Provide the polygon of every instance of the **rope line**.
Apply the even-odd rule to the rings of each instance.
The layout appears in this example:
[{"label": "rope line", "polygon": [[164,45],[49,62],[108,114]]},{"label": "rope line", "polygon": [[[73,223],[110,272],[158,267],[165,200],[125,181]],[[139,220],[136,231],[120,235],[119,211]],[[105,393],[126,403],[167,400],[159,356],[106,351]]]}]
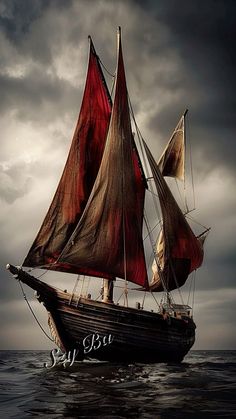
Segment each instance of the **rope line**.
[{"label": "rope line", "polygon": [[45,335],[51,342],[55,343],[54,341],[48,334],[44,329],[37,318],[29,302],[25,293],[22,285],[20,280],[18,279],[19,284],[23,295],[24,299],[26,302],[35,320],[42,331]]},{"label": "rope line", "polygon": [[194,182],[193,163],[192,160],[192,150],[191,141],[190,130],[189,121],[187,117],[187,123],[189,135],[188,133],[189,152],[190,160],[190,166],[191,180],[192,186],[193,202],[193,206],[195,209],[196,203],[195,191]]},{"label": "rope line", "polygon": [[99,56],[97,56],[99,62],[104,69],[107,73],[109,75],[113,78],[115,77],[115,74],[112,74],[106,67],[101,60]]}]

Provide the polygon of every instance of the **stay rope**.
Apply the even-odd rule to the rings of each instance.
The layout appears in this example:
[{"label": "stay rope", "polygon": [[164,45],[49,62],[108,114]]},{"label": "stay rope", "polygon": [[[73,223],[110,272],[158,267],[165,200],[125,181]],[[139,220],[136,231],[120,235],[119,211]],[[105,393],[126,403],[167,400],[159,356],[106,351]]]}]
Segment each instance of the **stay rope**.
[{"label": "stay rope", "polygon": [[23,288],[21,281],[18,278],[18,282],[20,286],[23,297],[27,304],[35,320],[42,331],[45,335],[51,342],[55,343],[54,341],[48,334],[40,323],[35,314],[28,300]]},{"label": "stay rope", "polygon": [[110,72],[104,64],[98,55],[97,56],[98,60],[101,65],[107,73],[109,75],[113,78],[115,78],[115,74]]}]

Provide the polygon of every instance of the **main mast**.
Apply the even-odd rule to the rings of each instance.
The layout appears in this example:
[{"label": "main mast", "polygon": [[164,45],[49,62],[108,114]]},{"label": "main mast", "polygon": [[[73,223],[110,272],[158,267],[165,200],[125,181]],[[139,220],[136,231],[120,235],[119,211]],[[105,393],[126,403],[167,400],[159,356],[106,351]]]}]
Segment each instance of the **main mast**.
[{"label": "main mast", "polygon": [[[103,280],[102,295],[102,301],[108,303],[113,303],[113,294],[115,277],[114,279],[110,279],[104,278]],[[121,30],[120,26],[118,26],[117,31],[117,56],[116,71],[115,88],[115,92],[117,87],[117,82],[119,75],[119,61],[121,60],[123,61],[122,53],[121,48]],[[125,284],[127,284],[126,275],[126,269],[127,271],[126,262],[126,245],[125,228],[123,228],[123,252],[124,260],[123,258],[124,268]],[[123,226],[124,224],[124,204],[125,186],[125,182],[123,170],[122,172],[122,206],[122,210]],[[124,159],[123,152],[123,148],[121,144],[122,152],[122,159]],[[121,57],[120,55],[121,52]]]}]

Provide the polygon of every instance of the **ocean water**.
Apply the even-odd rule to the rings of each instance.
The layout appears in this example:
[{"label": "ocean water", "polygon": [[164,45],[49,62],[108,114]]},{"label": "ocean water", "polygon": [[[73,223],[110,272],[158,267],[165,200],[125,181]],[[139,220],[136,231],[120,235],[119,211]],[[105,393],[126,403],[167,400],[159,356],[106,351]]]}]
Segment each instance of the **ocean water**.
[{"label": "ocean water", "polygon": [[62,366],[51,369],[45,369],[44,362],[51,364],[50,351],[0,351],[0,419],[16,418],[20,419],[29,418],[105,418],[153,418],[157,419],[176,418],[236,418],[236,351],[191,351],[181,364],[120,364],[91,361],[77,362],[67,369]]}]

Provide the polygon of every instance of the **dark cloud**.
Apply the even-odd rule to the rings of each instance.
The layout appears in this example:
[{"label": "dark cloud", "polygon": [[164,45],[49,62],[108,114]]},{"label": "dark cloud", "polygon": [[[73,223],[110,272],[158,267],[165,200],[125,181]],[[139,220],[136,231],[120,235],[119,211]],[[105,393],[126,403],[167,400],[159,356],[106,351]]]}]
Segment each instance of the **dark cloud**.
[{"label": "dark cloud", "polygon": [[19,43],[29,30],[31,25],[42,13],[44,9],[48,7],[50,1],[46,0],[34,0],[33,2],[30,0],[23,0],[20,2],[16,0],[11,1],[3,0],[0,6],[0,25],[2,29],[9,39],[14,42]]},{"label": "dark cloud", "polygon": [[5,172],[1,173],[0,171],[0,184],[1,182],[0,191],[0,198],[4,200],[9,204],[12,204],[16,199],[25,195],[29,191],[31,184],[31,179],[29,178],[26,179],[21,187],[17,187],[14,183],[14,181],[8,173]]},{"label": "dark cloud", "polygon": [[[182,72],[181,76],[177,73],[177,85],[181,90],[174,103],[169,103],[156,115],[150,119],[150,127],[154,132],[158,126],[165,135],[170,122],[174,121],[173,114],[180,110],[184,103],[186,107],[189,107],[193,116],[193,130],[203,133],[198,138],[199,147],[204,148],[210,158],[209,162],[212,166],[222,160],[222,151],[226,157],[225,161],[231,165],[231,169],[236,170],[232,151],[236,151],[235,142],[236,122],[234,112],[236,101],[234,93],[236,89],[235,73],[236,63],[234,48],[234,40],[236,36],[236,5],[234,1],[220,1],[209,0],[201,3],[185,1],[181,2],[181,7],[178,1],[162,2],[148,2],[154,11],[156,20],[166,25],[170,34],[168,41],[168,48],[174,47],[177,51],[182,64]],[[169,87],[174,83],[170,81]],[[167,114],[170,119],[165,118]]]},{"label": "dark cloud", "polygon": [[9,39],[15,43],[18,44],[26,37],[30,30],[31,25],[38,19],[42,16],[49,7],[54,7],[58,10],[71,6],[71,0],[27,0],[20,0],[22,1],[14,0],[9,1],[7,0],[2,0],[0,6],[0,26]]},{"label": "dark cloud", "polygon": [[79,108],[78,101],[78,88],[76,91],[67,81],[59,79],[56,75],[54,77],[46,74],[41,70],[36,68],[25,77],[10,77],[6,75],[0,76],[1,102],[0,107],[0,111],[5,112],[9,112],[9,110],[14,109],[16,115],[19,119],[30,120],[35,122],[44,121],[44,123],[51,122],[56,118],[63,118],[65,114],[72,108],[73,109]]}]

